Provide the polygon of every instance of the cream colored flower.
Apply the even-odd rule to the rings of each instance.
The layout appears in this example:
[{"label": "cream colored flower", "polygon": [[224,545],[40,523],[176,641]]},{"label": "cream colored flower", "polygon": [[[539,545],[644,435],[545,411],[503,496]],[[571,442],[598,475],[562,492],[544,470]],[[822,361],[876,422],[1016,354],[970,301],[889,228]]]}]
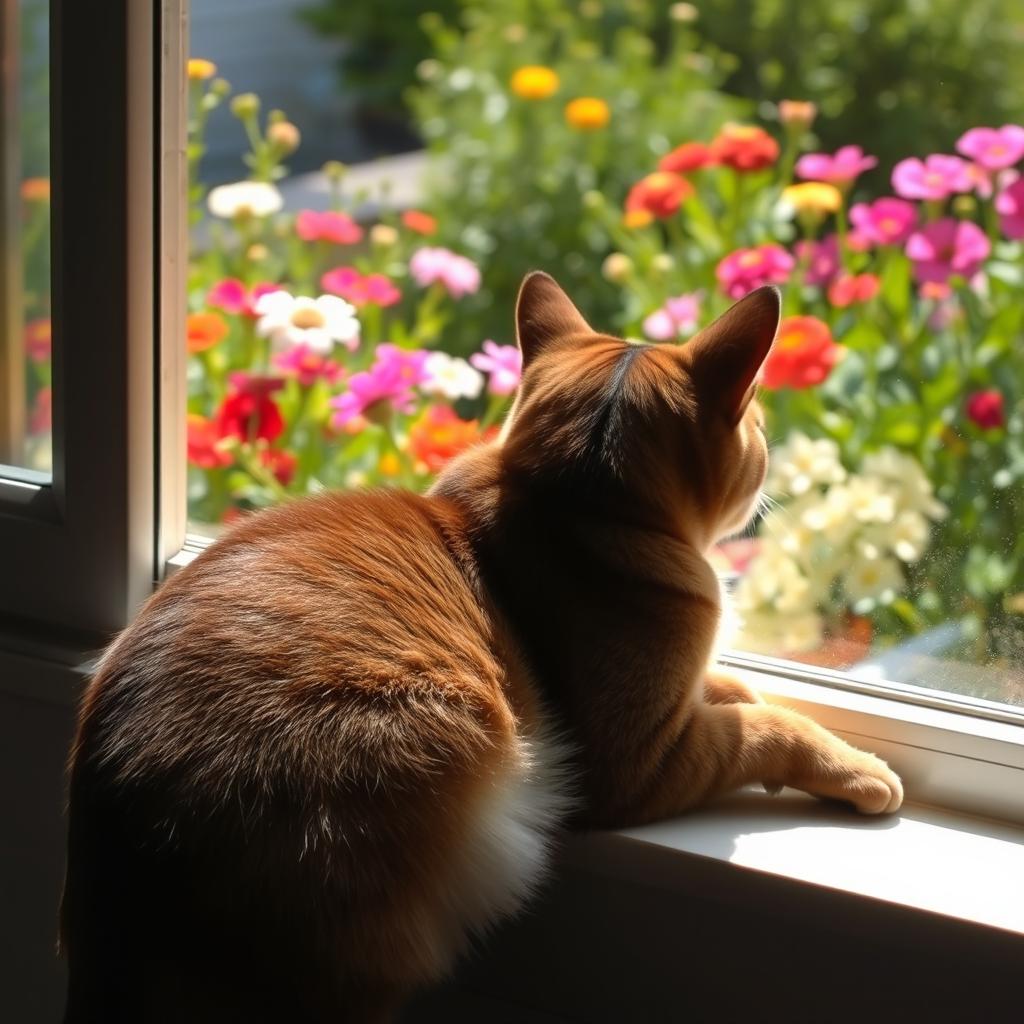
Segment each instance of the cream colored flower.
[{"label": "cream colored flower", "polygon": [[305,296],[294,296],[283,290],[262,295],[256,302],[255,311],[259,317],[256,326],[257,335],[270,338],[275,349],[284,350],[301,344],[320,354],[329,354],[337,341],[352,349],[358,345],[360,326],[354,306],[334,295],[323,295],[315,299]]},{"label": "cream colored flower", "polygon": [[842,482],[846,477],[846,473],[839,460],[839,447],[834,441],[827,439],[812,440],[802,433],[793,433],[787,440],[786,444],[773,455],[769,477],[766,489],[773,494],[789,494],[797,498],[818,484],[830,484]]},{"label": "cream colored flower", "polygon": [[442,395],[452,401],[462,398],[478,398],[484,385],[484,376],[464,359],[451,356],[443,352],[431,352],[424,362],[424,379],[420,389],[428,394]]},{"label": "cream colored flower", "polygon": [[865,535],[865,541],[871,543],[877,547],[890,550],[905,563],[917,562],[924,554],[927,549],[930,537],[930,525],[927,519],[915,509],[907,509],[898,513],[892,525],[872,527]]},{"label": "cream colored flower", "polygon": [[848,487],[844,485],[832,485],[821,501],[811,504],[801,515],[801,524],[834,549],[847,542],[859,526],[851,511]]},{"label": "cream colored flower", "polygon": [[278,189],[272,184],[265,182],[244,181],[220,186],[211,190],[207,199],[208,208],[214,216],[231,219],[241,216],[266,217],[283,209],[283,199]]},{"label": "cream colored flower", "polygon": [[850,476],[844,489],[849,512],[858,521],[864,523],[890,523],[894,520],[896,512],[896,504],[892,494],[879,479],[862,475]]},{"label": "cream colored flower", "polygon": [[897,504],[902,509],[913,509],[936,521],[944,519],[948,513],[948,508],[935,498],[933,485],[918,462],[914,458],[891,447],[887,447],[865,456],[862,463],[862,470],[864,474],[877,476],[889,482],[894,492]]},{"label": "cream colored flower", "polygon": [[778,656],[789,653],[796,653],[812,650],[821,644],[823,636],[823,620],[814,610],[795,615],[787,615],[768,612],[761,612],[744,616],[738,639],[738,646],[747,651]]},{"label": "cream colored flower", "polygon": [[843,578],[843,589],[851,603],[855,605],[863,601],[889,601],[904,587],[904,579],[899,562],[890,556],[867,557],[863,554],[857,554]]}]

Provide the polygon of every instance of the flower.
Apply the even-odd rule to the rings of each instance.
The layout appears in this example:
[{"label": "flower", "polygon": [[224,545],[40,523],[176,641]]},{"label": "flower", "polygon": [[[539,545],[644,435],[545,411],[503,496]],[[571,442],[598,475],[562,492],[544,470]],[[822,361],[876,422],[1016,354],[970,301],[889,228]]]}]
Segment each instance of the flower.
[{"label": "flower", "polygon": [[20,197],[27,202],[49,202],[51,195],[51,184],[49,178],[33,177],[22,181],[20,187]]},{"label": "flower", "polygon": [[482,347],[483,351],[470,356],[470,363],[479,370],[489,375],[488,392],[493,395],[502,396],[512,394],[519,385],[522,371],[522,352],[515,346],[498,344],[492,340],[484,340]]},{"label": "flower", "polygon": [[266,448],[260,452],[260,461],[273,475],[282,486],[286,487],[291,483],[298,465],[298,457],[292,452],[280,449]]},{"label": "flower", "polygon": [[211,190],[207,198],[207,203],[210,213],[220,218],[231,219],[242,217],[264,217],[280,211],[283,206],[283,199],[278,189],[272,184],[265,182],[244,181],[218,186]]},{"label": "flower", "polygon": [[281,286],[271,282],[260,282],[248,288],[240,279],[227,278],[214,285],[207,294],[206,303],[230,314],[243,314],[254,318],[258,315],[254,309],[261,296],[281,290]]},{"label": "flower", "polygon": [[273,122],[268,126],[266,136],[269,143],[282,155],[294,152],[299,147],[301,140],[301,133],[297,126],[286,120],[279,120]]},{"label": "flower", "polygon": [[1024,127],[1017,125],[1005,125],[1000,128],[979,127],[971,129],[964,133],[956,143],[957,150],[987,171],[1000,171],[1012,166],[1024,157]]},{"label": "flower", "polygon": [[865,455],[861,464],[862,473],[880,478],[893,493],[900,508],[914,509],[935,520],[943,519],[947,514],[947,508],[934,498],[934,489],[932,483],[918,462],[912,457],[891,447],[885,447],[876,452]]},{"label": "flower", "polygon": [[761,382],[764,387],[773,390],[784,388],[802,389],[821,384],[828,376],[841,354],[841,348],[834,341],[826,323],[812,316],[791,316],[782,321],[774,344],[763,366]]},{"label": "flower", "polygon": [[227,323],[219,314],[206,312],[188,314],[186,323],[187,331],[187,349],[190,354],[196,354],[204,351],[216,345],[226,337],[229,329]]},{"label": "flower", "polygon": [[990,389],[973,393],[968,397],[965,408],[968,418],[983,430],[995,429],[1004,426],[1005,422],[1003,396],[998,390]]},{"label": "flower", "polygon": [[448,405],[431,405],[412,423],[409,430],[408,447],[414,458],[432,472],[437,472],[452,458],[481,438],[477,420],[464,421]]},{"label": "flower", "polygon": [[683,201],[693,194],[693,186],[683,177],[674,173],[663,171],[657,171],[644,177],[631,188],[627,196],[625,206],[627,214],[636,211],[643,211],[654,217],[663,218],[670,217],[678,211]]},{"label": "flower", "polygon": [[887,197],[876,200],[872,204],[859,203],[852,206],[849,213],[851,223],[858,232],[874,245],[894,245],[902,243],[910,234],[917,222],[917,209],[913,204],[902,199]]},{"label": "flower", "polygon": [[914,276],[919,282],[928,281],[945,282],[952,274],[968,278],[974,276],[990,253],[991,245],[984,231],[972,222],[945,218],[925,225],[908,238],[905,249],[907,255],[913,262]]},{"label": "flower", "polygon": [[789,435],[786,442],[773,456],[766,488],[772,494],[798,497],[808,492],[816,485],[840,483],[846,479],[846,472],[841,463],[838,444],[830,439],[812,439],[798,431]]},{"label": "flower", "polygon": [[622,225],[628,229],[638,229],[648,226],[653,222],[654,216],[649,210],[637,208],[639,209],[628,210],[623,214],[622,221]]},{"label": "flower", "polygon": [[861,303],[869,301],[878,293],[880,286],[880,279],[876,275],[869,273],[856,275],[844,274],[836,278],[828,288],[828,298],[830,303],[837,308],[845,308],[855,303]]},{"label": "flower", "polygon": [[930,524],[918,510],[908,509],[899,512],[891,525],[877,527],[864,535],[867,541],[880,551],[888,548],[904,562],[911,563],[918,561],[923,555],[927,548],[930,535]]},{"label": "flower", "polygon": [[1024,238],[1024,177],[1020,177],[1008,184],[997,196],[995,202],[995,209],[1000,215],[1000,229],[1007,238],[1014,240]]},{"label": "flower", "polygon": [[401,292],[386,275],[378,273],[363,275],[353,267],[343,266],[326,272],[321,277],[321,287],[326,291],[340,296],[357,307],[372,304],[385,308],[393,305],[401,300]]},{"label": "flower", "polygon": [[273,441],[284,431],[284,422],[279,408],[270,396],[272,392],[279,389],[283,383],[280,379],[255,377],[241,372],[230,376],[232,388],[223,401],[216,415],[215,424],[219,437],[224,438],[233,436],[244,442],[259,440]]},{"label": "flower", "polygon": [[756,247],[736,250],[721,260],[716,267],[716,277],[723,290],[730,298],[737,299],[765,284],[785,282],[794,266],[793,257],[781,246],[774,244],[767,244]]},{"label": "flower", "polygon": [[807,214],[822,215],[837,212],[842,204],[842,195],[834,185],[817,181],[809,181],[785,187],[780,195],[782,203],[799,214]]},{"label": "flower", "polygon": [[711,162],[711,154],[708,146],[695,140],[683,143],[662,157],[658,162],[657,166],[658,170],[673,173],[682,174],[708,166]]},{"label": "flower", "polygon": [[187,61],[187,76],[190,81],[200,81],[208,79],[214,76],[217,71],[216,65],[211,61],[199,58],[192,58]]},{"label": "flower", "polygon": [[296,233],[303,241],[325,241],[340,245],[349,245],[357,243],[363,238],[363,230],[349,215],[335,211],[318,211],[303,209],[297,215],[295,225]]},{"label": "flower", "polygon": [[620,252],[612,252],[603,260],[601,270],[605,279],[613,283],[623,283],[631,277],[635,268],[633,261],[628,255]]},{"label": "flower", "polygon": [[38,364],[47,362],[50,358],[52,345],[52,325],[49,317],[40,317],[27,322],[25,326],[24,338],[26,354],[31,361]]},{"label": "flower", "polygon": [[322,295],[316,299],[305,296],[293,296],[286,291],[280,290],[262,296],[256,303],[256,311],[259,316],[255,331],[262,337],[269,337],[276,348],[281,349],[300,344],[318,353],[329,354],[337,341],[343,343],[352,351],[358,346],[360,327],[355,308],[344,300],[332,295]]},{"label": "flower", "polygon": [[369,370],[354,374],[348,379],[348,391],[331,399],[330,403],[335,411],[332,422],[335,427],[344,427],[358,417],[389,416],[392,408],[405,412],[411,411],[415,404],[414,388],[423,382],[424,366],[428,353],[424,351],[406,351],[389,344],[381,344],[375,350],[375,361]]},{"label": "flower", "polygon": [[863,602],[890,601],[904,586],[904,577],[899,562],[889,556],[873,557],[859,555],[843,576],[843,588],[850,602],[855,605]]},{"label": "flower", "polygon": [[796,175],[806,180],[821,181],[848,187],[860,174],[877,166],[877,158],[865,154],[860,146],[848,145],[840,148],[832,155],[821,153],[806,154],[800,157],[795,166]]},{"label": "flower", "polygon": [[272,365],[287,376],[294,376],[303,387],[310,387],[319,379],[323,379],[330,386],[334,386],[344,373],[340,365],[323,354],[312,349],[306,343],[299,343],[280,353],[275,353],[272,357]]},{"label": "flower", "polygon": [[432,247],[418,249],[412,256],[409,266],[410,273],[419,286],[426,287],[436,282],[440,282],[452,298],[459,299],[465,295],[475,293],[479,288],[481,281],[480,271],[472,261],[445,248]]},{"label": "flower", "polygon": [[405,210],[401,215],[401,220],[404,226],[415,233],[426,236],[431,236],[435,234],[438,228],[438,222],[434,216],[419,210]]},{"label": "flower", "polygon": [[891,180],[894,191],[904,199],[931,200],[942,200],[953,194],[970,191],[972,183],[966,162],[954,155],[932,154],[923,162],[916,158],[908,158],[896,164],[892,172]]},{"label": "flower", "polygon": [[34,434],[44,434],[52,430],[52,388],[48,386],[43,386],[37,392],[34,399],[29,421],[29,431]]},{"label": "flower", "polygon": [[197,413],[189,413],[186,420],[187,434],[187,461],[203,469],[221,468],[231,464],[233,460],[232,453],[223,446],[221,436],[214,422]]},{"label": "flower", "polygon": [[648,316],[643,323],[644,334],[649,338],[656,341],[666,341],[687,335],[695,329],[699,316],[700,293],[690,293],[667,299],[663,306]]},{"label": "flower", "polygon": [[777,160],[779,153],[779,144],[761,127],[728,123],[720,131],[710,145],[709,151],[712,162],[722,164],[741,172],[754,171],[768,167]]},{"label": "flower", "polygon": [[794,250],[797,258],[804,267],[804,279],[807,284],[816,286],[827,285],[841,269],[837,236],[830,234],[820,241],[802,240],[796,243]]},{"label": "flower", "polygon": [[817,105],[810,101],[790,100],[779,100],[778,107],[779,122],[787,127],[800,131],[808,130],[818,114]]},{"label": "flower", "polygon": [[594,97],[580,97],[570,101],[565,108],[565,119],[570,126],[582,131],[591,131],[598,130],[606,126],[610,120],[611,112],[607,103],[602,99]]},{"label": "flower", "polygon": [[441,395],[453,401],[462,398],[477,398],[483,389],[484,375],[462,358],[451,356],[444,352],[437,351],[429,353],[423,365],[424,378],[420,388],[425,394]]},{"label": "flower", "polygon": [[735,606],[741,613],[754,610],[767,604],[777,611],[790,612],[805,610],[813,603],[810,582],[794,559],[787,554],[778,544],[767,538],[762,541],[760,550],[749,566],[736,591]]},{"label": "flower", "polygon": [[399,236],[398,231],[389,224],[377,223],[370,228],[369,234],[369,238],[372,245],[382,248],[389,248],[393,246],[398,242]]},{"label": "flower", "polygon": [[516,70],[512,76],[510,83],[511,91],[520,98],[531,100],[540,100],[548,98],[558,90],[560,83],[557,73],[550,68],[538,65],[527,65]]}]

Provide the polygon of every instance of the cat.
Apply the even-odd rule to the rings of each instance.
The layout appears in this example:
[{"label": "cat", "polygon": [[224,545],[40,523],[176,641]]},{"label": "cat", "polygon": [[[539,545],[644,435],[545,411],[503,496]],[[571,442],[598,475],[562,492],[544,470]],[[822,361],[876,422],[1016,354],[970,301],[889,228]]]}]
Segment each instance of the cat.
[{"label": "cat", "polygon": [[395,490],[316,495],[247,517],[162,587],[107,652],[84,695],[70,766],[68,867],[62,910],[62,943],[70,970],[67,1022],[387,1021],[415,990],[444,977],[472,935],[520,907],[543,878],[552,840],[561,827],[603,828],[634,825],[682,812],[739,785],[791,786],[874,813],[894,812],[902,800],[901,781],[880,759],[851,747],[798,713],[771,704],[712,665],[723,595],[706,555],[713,542],[744,527],[756,510],[768,460],[755,380],[777,333],[781,299],[771,287],[754,291],[683,346],[641,344],[594,332],[554,280],[539,271],[524,279],[515,316],[525,370],[501,434],[450,462],[426,496]]}]

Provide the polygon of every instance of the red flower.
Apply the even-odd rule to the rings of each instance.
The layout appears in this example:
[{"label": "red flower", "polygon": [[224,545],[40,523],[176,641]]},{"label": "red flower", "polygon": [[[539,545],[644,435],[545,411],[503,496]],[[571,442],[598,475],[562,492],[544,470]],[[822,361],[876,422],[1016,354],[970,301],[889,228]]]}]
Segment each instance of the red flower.
[{"label": "red flower", "polygon": [[292,480],[298,465],[298,458],[294,453],[284,450],[268,448],[261,452],[261,463],[270,470],[281,485],[286,487]]},{"label": "red flower", "polygon": [[703,143],[694,141],[683,143],[661,158],[658,163],[658,170],[673,173],[682,174],[705,167],[712,162],[709,147]]},{"label": "red flower", "polygon": [[657,171],[643,178],[631,188],[626,200],[625,207],[627,214],[637,211],[644,211],[658,218],[667,218],[676,213],[684,200],[694,193],[693,186],[684,178],[678,174],[665,171]]},{"label": "red flower", "polygon": [[283,433],[284,423],[280,410],[269,394],[283,386],[283,381],[279,378],[251,377],[243,372],[230,375],[230,380],[234,389],[225,398],[216,416],[216,428],[220,437],[234,436],[243,441],[265,440],[272,441]]},{"label": "red flower", "polygon": [[51,321],[47,316],[29,321],[25,326],[25,344],[27,355],[32,362],[39,363],[46,363],[50,358],[52,343],[52,336]]},{"label": "red flower", "polygon": [[966,405],[966,414],[978,427],[984,430],[999,428],[1005,424],[1005,419],[1003,406],[1004,402],[1002,394],[998,390],[991,389],[977,392],[969,396]]},{"label": "red flower", "polygon": [[438,226],[437,219],[431,215],[419,210],[406,210],[401,215],[401,220],[404,225],[415,233],[426,236],[431,236],[436,233]]},{"label": "red flower", "polygon": [[204,469],[225,467],[233,461],[230,453],[217,445],[221,437],[214,422],[199,414],[189,413],[187,417],[187,458],[189,462]]},{"label": "red flower", "polygon": [[723,164],[741,172],[755,171],[771,166],[779,157],[779,146],[775,139],[760,127],[734,124],[726,124],[710,145],[709,150],[711,162]]},{"label": "red flower", "polygon": [[222,341],[228,332],[228,325],[218,313],[190,313],[187,318],[187,349],[190,354],[194,354],[207,350]]},{"label": "red flower", "polygon": [[834,280],[828,290],[828,297],[831,304],[838,308],[844,308],[856,303],[867,302],[877,294],[880,286],[880,279],[874,274],[867,273],[858,275],[844,274]]},{"label": "red flower", "polygon": [[410,427],[408,443],[409,449],[414,458],[433,472],[440,470],[448,461],[480,438],[477,420],[464,421],[447,405],[434,405],[428,407]]},{"label": "red flower", "polygon": [[776,340],[763,367],[761,384],[771,390],[782,388],[802,389],[820,384],[825,380],[840,356],[841,348],[834,341],[827,325],[819,319],[809,316],[793,316],[782,320]]}]

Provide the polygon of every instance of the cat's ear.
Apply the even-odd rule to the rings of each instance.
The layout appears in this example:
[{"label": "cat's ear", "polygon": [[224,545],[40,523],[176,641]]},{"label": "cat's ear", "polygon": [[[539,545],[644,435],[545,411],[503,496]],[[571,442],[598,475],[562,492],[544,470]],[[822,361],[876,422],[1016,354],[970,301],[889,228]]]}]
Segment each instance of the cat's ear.
[{"label": "cat's ear", "polygon": [[698,386],[703,402],[718,406],[732,427],[738,423],[754,394],[757,375],[771,348],[779,326],[781,303],[779,291],[770,285],[756,290],[739,301],[686,344],[685,349],[690,359],[690,372]]},{"label": "cat's ear", "polygon": [[549,344],[569,335],[593,332],[571,300],[553,278],[544,272],[536,271],[526,275],[520,288],[516,308],[517,339],[523,356],[523,366],[528,366]]}]

